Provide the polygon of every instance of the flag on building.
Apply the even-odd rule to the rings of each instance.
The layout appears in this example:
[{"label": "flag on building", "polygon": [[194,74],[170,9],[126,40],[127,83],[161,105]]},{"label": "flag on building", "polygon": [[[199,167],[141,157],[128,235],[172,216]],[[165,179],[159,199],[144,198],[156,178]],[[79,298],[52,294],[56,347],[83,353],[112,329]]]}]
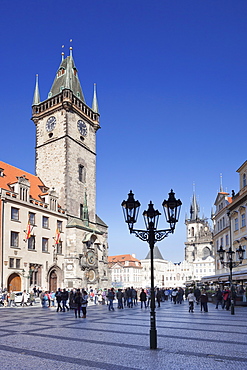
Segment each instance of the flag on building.
[{"label": "flag on building", "polygon": [[55,243],[56,245],[60,243],[60,232],[58,228],[56,231],[55,239],[54,237],[55,241]]}]

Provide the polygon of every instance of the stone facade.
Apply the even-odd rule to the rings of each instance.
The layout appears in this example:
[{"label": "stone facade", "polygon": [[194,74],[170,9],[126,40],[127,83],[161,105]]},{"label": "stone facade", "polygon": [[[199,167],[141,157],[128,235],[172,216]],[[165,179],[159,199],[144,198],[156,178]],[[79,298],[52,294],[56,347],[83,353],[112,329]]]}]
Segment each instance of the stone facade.
[{"label": "stone facade", "polygon": [[[96,89],[94,89],[93,108],[89,107],[85,102],[71,50],[67,59],[63,57],[47,99],[41,102],[38,87],[37,79],[32,109],[32,119],[36,126],[36,176],[25,173],[27,178],[32,178],[34,184],[28,185],[23,177],[13,189],[6,183],[2,188],[1,214],[0,220],[9,219],[9,214],[5,214],[7,207],[3,209],[6,197],[4,192],[17,193],[17,197],[9,196],[11,200],[22,202],[23,194],[26,195],[25,204],[18,204],[21,227],[27,222],[27,211],[32,206],[40,206],[40,217],[44,217],[49,210],[52,227],[49,232],[36,228],[35,239],[46,238],[48,244],[52,245],[51,238],[55,236],[56,230],[54,226],[59,219],[58,215],[63,215],[63,233],[59,233],[63,241],[63,252],[61,256],[56,255],[56,260],[52,254],[52,248],[48,247],[50,258],[44,259],[44,251],[38,249],[36,254],[43,272],[37,284],[49,290],[56,278],[56,286],[71,288],[90,288],[106,288],[108,284],[108,227],[96,214],[96,132],[100,128],[98,106],[96,98]],[[11,251],[7,252],[8,248],[9,235],[4,234],[13,231],[2,227],[0,228],[2,249],[1,262],[2,270],[9,264]],[[27,255],[23,255],[25,248],[23,244],[20,252],[24,262],[24,266],[29,268],[36,263],[29,250]],[[40,185],[33,199],[34,203],[30,204],[32,200],[28,191],[35,188],[40,178]],[[6,286],[7,273],[2,271],[1,287]],[[18,277],[22,275],[18,272]]]}]

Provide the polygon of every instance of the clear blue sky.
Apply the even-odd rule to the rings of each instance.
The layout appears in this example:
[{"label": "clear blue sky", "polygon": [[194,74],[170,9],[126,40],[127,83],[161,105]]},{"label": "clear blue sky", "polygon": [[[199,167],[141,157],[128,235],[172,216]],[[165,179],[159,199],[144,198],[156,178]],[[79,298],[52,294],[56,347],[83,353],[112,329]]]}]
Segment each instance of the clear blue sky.
[{"label": "clear blue sky", "polygon": [[[247,0],[172,0],[108,0],[34,1],[2,0],[0,18],[1,63],[0,68],[0,102],[1,132],[0,159],[34,174],[35,128],[30,118],[36,72],[39,76],[41,99],[45,100],[53,81],[61,56],[61,44],[68,56],[69,39],[73,38],[73,54],[87,103],[91,105],[93,89],[93,83],[97,83],[102,128],[97,134],[97,213],[109,226],[110,254],[136,253],[137,258],[144,258],[148,252],[148,245],[128,233],[127,226],[124,222],[120,205],[131,188],[141,203],[143,211],[151,199],[161,212],[161,204],[172,187],[183,203],[180,222],[174,234],[158,244],[164,257],[175,262],[184,259],[185,224],[184,220],[189,208],[194,182],[202,213],[208,217],[220,186],[220,173],[222,173],[224,190],[238,190],[238,175],[235,170],[247,159],[245,141],[247,114]],[[162,216],[159,225],[161,229],[167,226]],[[143,228],[142,216],[137,227]]]}]

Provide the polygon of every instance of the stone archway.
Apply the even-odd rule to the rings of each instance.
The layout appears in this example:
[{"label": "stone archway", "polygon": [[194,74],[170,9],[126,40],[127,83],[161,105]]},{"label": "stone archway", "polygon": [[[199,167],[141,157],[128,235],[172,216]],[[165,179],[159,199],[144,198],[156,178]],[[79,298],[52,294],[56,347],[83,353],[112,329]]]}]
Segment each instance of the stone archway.
[{"label": "stone archway", "polygon": [[50,291],[56,292],[57,290],[57,285],[58,281],[57,281],[58,279],[56,270],[52,270],[49,276],[49,291],[52,292]]},{"label": "stone archway", "polygon": [[7,287],[8,291],[12,290],[13,291],[21,291],[21,278],[18,274],[14,273],[10,275],[7,282]]}]

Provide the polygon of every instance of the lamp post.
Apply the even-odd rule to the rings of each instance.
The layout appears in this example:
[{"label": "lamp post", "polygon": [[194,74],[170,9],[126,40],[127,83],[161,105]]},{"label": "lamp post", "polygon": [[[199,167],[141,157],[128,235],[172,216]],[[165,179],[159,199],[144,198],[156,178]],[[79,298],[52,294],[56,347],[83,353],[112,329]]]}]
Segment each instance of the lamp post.
[{"label": "lamp post", "polygon": [[[228,267],[230,271],[230,275],[229,282],[230,280],[231,298],[231,314],[233,315],[235,314],[234,305],[234,298],[233,300],[234,293],[234,289],[232,281],[232,269],[239,266],[242,263],[244,250],[240,244],[239,247],[236,251],[238,253],[239,261],[233,261],[233,255],[236,253],[233,251],[231,245],[228,250],[229,251],[225,251],[222,246],[221,246],[219,250],[217,251],[220,257],[221,262],[224,267]],[[224,256],[226,252],[227,257],[227,261],[224,260]]]},{"label": "lamp post", "polygon": [[134,234],[143,241],[149,242],[151,265],[151,292],[150,327],[150,349],[157,349],[157,332],[156,328],[155,305],[154,278],[153,252],[155,243],[167,237],[169,233],[173,233],[177,222],[178,222],[182,202],[178,199],[175,198],[175,193],[171,189],[168,200],[164,200],[162,204],[167,221],[170,225],[170,229],[157,230],[159,216],[162,214],[159,211],[154,209],[154,204],[150,201],[148,208],[143,214],[146,230],[140,230],[134,229],[134,225],[137,221],[140,205],[141,205],[139,201],[134,199],[134,194],[130,190],[127,201],[123,201],[121,205],[122,205],[125,221],[128,225],[130,233]]}]

